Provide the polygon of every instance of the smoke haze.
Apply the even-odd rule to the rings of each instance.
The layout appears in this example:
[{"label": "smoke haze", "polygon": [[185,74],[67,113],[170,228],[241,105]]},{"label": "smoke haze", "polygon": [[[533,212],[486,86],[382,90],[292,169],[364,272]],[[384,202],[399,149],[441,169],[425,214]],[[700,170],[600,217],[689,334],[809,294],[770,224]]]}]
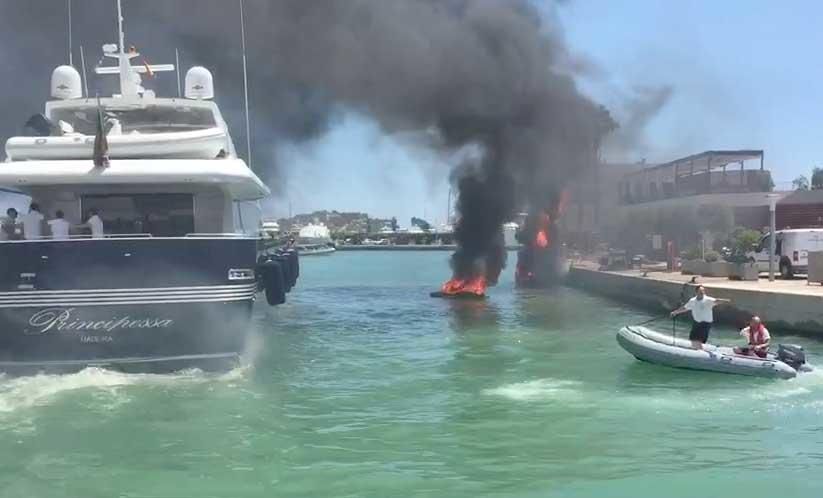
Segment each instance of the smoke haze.
[{"label": "smoke haze", "polygon": [[[427,130],[433,137],[430,147],[448,152],[474,145],[483,153],[456,168],[459,218],[456,234],[460,247],[453,259],[456,275],[476,272],[479,264],[497,265],[500,225],[522,209],[542,209],[555,203],[565,182],[594,162],[600,141],[613,125],[607,111],[580,94],[570,73],[576,65],[561,39],[559,28],[539,15],[528,0],[407,0],[400,2],[377,0],[306,1],[302,0],[247,0],[245,4],[253,111],[255,164],[267,180],[279,175],[273,152],[280,141],[299,142],[320,137],[343,111],[354,111],[372,117],[386,133]],[[237,3],[220,0],[177,0],[170,2],[123,2],[129,42],[164,63],[178,46],[186,56],[184,66],[201,63],[215,72],[221,104],[235,130],[241,130],[241,74]],[[46,0],[19,2],[3,0],[0,30],[3,59],[16,67],[32,66],[38,74],[25,73],[45,85],[51,68],[67,59],[54,49],[66,45],[65,12]],[[88,0],[73,3],[75,45],[85,44],[89,69],[95,65],[101,43],[114,41],[114,0]],[[6,110],[19,123],[40,106],[45,91],[32,91]],[[2,129],[4,136],[17,130]]]}]

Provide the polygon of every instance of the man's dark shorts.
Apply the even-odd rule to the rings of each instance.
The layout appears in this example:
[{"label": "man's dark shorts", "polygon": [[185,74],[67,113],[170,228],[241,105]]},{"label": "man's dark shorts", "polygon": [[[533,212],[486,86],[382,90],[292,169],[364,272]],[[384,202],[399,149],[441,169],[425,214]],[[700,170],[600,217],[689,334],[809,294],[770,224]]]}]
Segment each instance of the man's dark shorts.
[{"label": "man's dark shorts", "polygon": [[691,331],[689,335],[689,339],[693,341],[698,341],[702,343],[707,343],[708,338],[712,323],[708,322],[694,322]]}]

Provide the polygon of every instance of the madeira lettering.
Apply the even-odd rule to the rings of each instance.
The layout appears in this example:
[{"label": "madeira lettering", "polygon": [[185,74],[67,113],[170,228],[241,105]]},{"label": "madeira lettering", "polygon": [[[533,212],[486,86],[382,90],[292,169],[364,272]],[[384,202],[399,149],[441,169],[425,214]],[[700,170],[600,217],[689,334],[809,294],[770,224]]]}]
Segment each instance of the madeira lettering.
[{"label": "madeira lettering", "polygon": [[36,329],[26,329],[26,335],[38,335],[53,331],[63,332],[72,331],[86,332],[90,331],[113,332],[118,330],[135,329],[160,329],[167,328],[173,324],[173,320],[157,318],[135,318],[128,315],[100,320],[86,320],[73,317],[74,308],[48,308],[40,311],[31,316],[28,324]]}]

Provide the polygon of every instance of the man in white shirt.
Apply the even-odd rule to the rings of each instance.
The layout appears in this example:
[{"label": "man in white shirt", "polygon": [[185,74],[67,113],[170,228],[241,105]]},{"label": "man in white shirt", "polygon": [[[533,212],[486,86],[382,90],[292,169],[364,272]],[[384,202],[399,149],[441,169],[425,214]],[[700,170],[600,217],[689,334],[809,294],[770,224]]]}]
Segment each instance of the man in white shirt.
[{"label": "man in white shirt", "polygon": [[687,303],[672,312],[670,316],[674,317],[687,311],[691,311],[692,317],[694,322],[689,336],[693,348],[701,350],[703,345],[707,342],[713,321],[713,308],[718,304],[731,302],[727,299],[713,298],[706,295],[705,289],[702,285],[698,285],[696,289],[696,295],[690,299]]},{"label": "man in white shirt", "polygon": [[91,215],[85,224],[90,228],[92,238],[103,238],[104,234],[104,229],[103,222],[99,216],[98,208],[91,208],[89,211]]},{"label": "man in white shirt", "polygon": [[70,223],[64,219],[64,212],[61,210],[57,210],[55,219],[48,221],[53,239],[60,240],[64,240],[69,238]]},{"label": "man in white shirt", "polygon": [[43,231],[44,215],[39,210],[39,204],[32,202],[30,205],[29,211],[26,215],[22,216],[23,234],[24,238],[28,240],[38,239],[42,237]]}]

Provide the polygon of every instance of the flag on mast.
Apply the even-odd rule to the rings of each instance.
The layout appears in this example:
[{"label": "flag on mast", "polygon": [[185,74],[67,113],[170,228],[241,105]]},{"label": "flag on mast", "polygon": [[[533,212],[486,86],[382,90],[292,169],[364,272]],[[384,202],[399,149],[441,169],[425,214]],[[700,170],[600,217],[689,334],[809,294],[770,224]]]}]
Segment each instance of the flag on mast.
[{"label": "flag on mast", "polygon": [[105,123],[103,113],[103,109],[98,95],[97,102],[97,124],[93,150],[93,160],[95,167],[107,168],[109,166],[108,145],[105,127]]}]

